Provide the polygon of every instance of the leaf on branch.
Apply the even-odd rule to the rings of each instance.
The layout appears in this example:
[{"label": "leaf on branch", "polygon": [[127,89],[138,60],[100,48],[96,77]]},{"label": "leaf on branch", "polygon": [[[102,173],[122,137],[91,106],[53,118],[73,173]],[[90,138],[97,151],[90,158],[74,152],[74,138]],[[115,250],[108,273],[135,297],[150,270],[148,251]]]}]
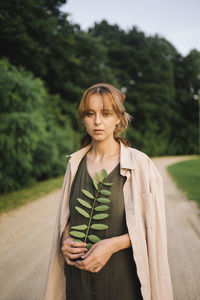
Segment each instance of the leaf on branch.
[{"label": "leaf on branch", "polygon": [[96,220],[101,220],[106,218],[110,215],[105,213],[99,213],[101,214],[97,214],[93,216],[93,219]]},{"label": "leaf on branch", "polygon": [[104,198],[97,198],[97,201],[101,203],[106,204],[110,203],[110,199]]},{"label": "leaf on branch", "polygon": [[100,190],[100,193],[107,196],[111,195],[111,192],[107,190]]},{"label": "leaf on branch", "polygon": [[91,243],[87,243],[87,246],[85,246],[89,249],[88,250],[92,247],[93,244]]},{"label": "leaf on branch", "polygon": [[70,235],[74,236],[75,237],[81,238],[85,237],[85,233],[77,231],[70,231]]},{"label": "leaf on branch", "polygon": [[82,225],[72,226],[71,229],[81,230],[85,230],[89,227],[88,226],[84,224],[85,225]]},{"label": "leaf on branch", "polygon": [[88,213],[84,210],[81,208],[77,206],[74,208],[82,215],[87,218],[89,218],[90,217]]},{"label": "leaf on branch", "polygon": [[89,235],[88,238],[91,242],[95,243],[101,240],[100,238],[95,235]]},{"label": "leaf on branch", "polygon": [[[109,217],[109,213],[103,213],[109,209],[109,205],[110,201],[106,196],[110,196],[111,192],[105,189],[101,189],[103,184],[108,187],[113,186],[113,183],[105,182],[103,181],[109,176],[106,170],[102,168],[101,174],[96,171],[93,179],[92,177],[93,184],[96,190],[94,195],[86,189],[81,190],[84,195],[88,198],[94,200],[92,206],[87,198],[86,200],[77,197],[77,202],[87,209],[91,209],[90,214],[81,207],[75,205],[75,209],[83,216],[89,219],[89,224],[91,224],[92,219],[95,220],[101,220],[105,219]],[[70,234],[77,238],[84,238],[85,241],[91,241],[86,245],[89,250],[93,244],[101,240],[99,237],[93,234],[88,235],[88,231],[90,229],[99,231],[109,228],[109,226],[105,224],[100,224],[96,223],[98,224],[87,225],[86,224],[73,226],[71,228]],[[96,206],[96,201],[102,204]],[[100,196],[99,193],[103,195],[105,196]],[[87,231],[83,233],[86,229]],[[96,183],[100,182],[101,184]],[[99,194],[99,198],[97,198],[98,196]]]},{"label": "leaf on branch", "polygon": [[89,198],[92,199],[94,199],[94,197],[91,193],[84,189],[82,189],[83,194]]},{"label": "leaf on branch", "polygon": [[78,202],[87,208],[90,208],[91,210],[92,206],[84,200],[80,198],[77,198]]},{"label": "leaf on branch", "polygon": [[95,179],[93,177],[92,180],[96,190],[98,190],[98,187]]},{"label": "leaf on branch", "polygon": [[108,228],[108,225],[102,224],[95,224],[91,225],[91,228],[95,230],[104,230]]},{"label": "leaf on branch", "polygon": [[112,186],[114,184],[112,183],[104,182],[102,183],[106,186]]},{"label": "leaf on branch", "polygon": [[103,180],[103,179],[101,175],[97,172],[95,172],[97,178],[101,183]]},{"label": "leaf on branch", "polygon": [[108,175],[106,170],[104,168],[102,171],[102,176],[103,174],[104,178],[107,178]]},{"label": "leaf on branch", "polygon": [[97,211],[104,211],[109,209],[109,206],[105,205],[99,205],[101,206],[96,206],[95,209]]}]

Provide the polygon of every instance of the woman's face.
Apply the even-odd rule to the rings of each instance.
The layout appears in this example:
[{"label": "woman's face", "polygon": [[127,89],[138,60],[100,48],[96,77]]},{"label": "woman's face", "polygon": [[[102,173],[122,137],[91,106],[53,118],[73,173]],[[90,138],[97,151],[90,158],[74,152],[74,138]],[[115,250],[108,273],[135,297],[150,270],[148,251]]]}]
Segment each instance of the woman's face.
[{"label": "woman's face", "polygon": [[[115,113],[113,109],[113,108],[109,95],[104,95],[104,101],[101,95],[97,94],[94,94],[89,96],[88,103],[88,109],[87,113],[84,118],[84,123],[88,134],[91,136],[92,140],[98,141],[102,141],[107,139],[109,138],[113,138],[113,134],[115,127],[120,121],[120,120]],[[104,102],[106,105],[106,107],[104,107]]]}]

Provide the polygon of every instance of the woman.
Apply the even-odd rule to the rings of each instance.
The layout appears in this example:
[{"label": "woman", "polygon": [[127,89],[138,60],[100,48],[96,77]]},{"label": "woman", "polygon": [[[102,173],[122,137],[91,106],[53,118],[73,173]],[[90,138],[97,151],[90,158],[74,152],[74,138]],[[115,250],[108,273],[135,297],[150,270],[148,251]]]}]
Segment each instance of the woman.
[{"label": "woman", "polygon": [[[121,299],[130,300],[150,299],[155,300],[169,300],[173,299],[167,254],[165,214],[162,178],[149,157],[140,151],[129,147],[129,142],[119,136],[127,127],[130,117],[125,111],[123,104],[125,95],[113,86],[105,83],[100,83],[90,87],[83,95],[79,108],[79,121],[85,126],[86,134],[83,141],[83,148],[71,155],[65,176],[55,229],[44,299],[49,300],[76,300],[83,299],[88,300],[92,299],[103,300]],[[85,241],[76,241],[70,233],[71,228],[83,222],[83,217],[76,211],[77,199],[81,194],[83,188],[94,192],[93,178],[96,172],[101,173],[102,169],[106,169],[110,182],[114,183],[110,189],[111,193],[110,200],[109,217],[104,220],[108,229],[97,232],[101,239],[92,245],[89,250]]]}]

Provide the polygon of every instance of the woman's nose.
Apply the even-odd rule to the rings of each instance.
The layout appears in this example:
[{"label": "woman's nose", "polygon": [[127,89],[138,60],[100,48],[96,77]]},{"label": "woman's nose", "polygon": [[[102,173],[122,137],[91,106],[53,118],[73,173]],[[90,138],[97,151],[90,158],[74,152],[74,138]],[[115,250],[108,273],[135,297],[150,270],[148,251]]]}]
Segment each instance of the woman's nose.
[{"label": "woman's nose", "polygon": [[96,115],[94,120],[95,124],[95,125],[99,125],[101,122],[101,120],[100,115]]}]

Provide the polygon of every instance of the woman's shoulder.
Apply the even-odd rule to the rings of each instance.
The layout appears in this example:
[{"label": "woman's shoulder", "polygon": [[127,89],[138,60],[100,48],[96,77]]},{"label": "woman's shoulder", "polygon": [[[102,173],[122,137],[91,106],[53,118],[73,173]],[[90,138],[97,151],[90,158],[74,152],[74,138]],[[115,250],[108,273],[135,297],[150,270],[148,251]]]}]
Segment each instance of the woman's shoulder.
[{"label": "woman's shoulder", "polygon": [[142,152],[142,151],[132,147],[128,147],[122,144],[121,145],[121,157],[120,159],[122,168],[133,169],[138,169],[142,171],[145,170],[147,170],[149,166],[149,159],[150,159],[146,153]]},{"label": "woman's shoulder", "polygon": [[123,155],[132,160],[136,164],[148,164],[150,159],[150,158],[147,154],[140,150],[136,148],[132,147],[123,147],[120,149],[124,152]]},{"label": "woman's shoulder", "polygon": [[134,148],[130,148],[130,149],[134,163],[137,169],[138,168],[142,170],[146,170],[145,171],[149,170],[149,166],[151,165],[151,160],[149,156],[144,152],[138,149]]},{"label": "woman's shoulder", "polygon": [[130,151],[131,151],[134,157],[140,158],[145,160],[149,160],[150,158],[146,153],[138,149],[131,147],[130,146]]},{"label": "woman's shoulder", "polygon": [[141,166],[142,167],[148,167],[148,169],[152,176],[160,178],[162,178],[162,177],[157,167],[151,158],[145,153],[135,148],[130,148],[132,153],[134,157],[135,162],[136,164]]}]

